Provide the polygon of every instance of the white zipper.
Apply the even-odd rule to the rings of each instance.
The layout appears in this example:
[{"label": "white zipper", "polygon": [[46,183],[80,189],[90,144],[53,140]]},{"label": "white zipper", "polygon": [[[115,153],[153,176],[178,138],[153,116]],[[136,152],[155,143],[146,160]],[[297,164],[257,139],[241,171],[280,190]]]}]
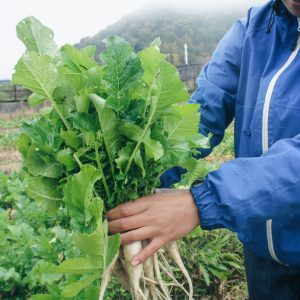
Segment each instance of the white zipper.
[{"label": "white zipper", "polygon": [[[290,65],[294,60],[299,52],[300,46],[300,40],[298,37],[297,45],[286,62],[274,76],[271,81],[268,87],[266,95],[263,109],[262,130],[262,149],[263,153],[267,151],[269,147],[268,138],[269,134],[268,129],[269,113],[269,109],[272,96],[275,85],[277,81],[280,76]],[[268,247],[269,252],[272,258],[277,262],[282,264],[277,257],[274,248],[272,230],[272,219],[266,221],[266,228]],[[300,32],[300,18],[298,18],[298,32]]]}]

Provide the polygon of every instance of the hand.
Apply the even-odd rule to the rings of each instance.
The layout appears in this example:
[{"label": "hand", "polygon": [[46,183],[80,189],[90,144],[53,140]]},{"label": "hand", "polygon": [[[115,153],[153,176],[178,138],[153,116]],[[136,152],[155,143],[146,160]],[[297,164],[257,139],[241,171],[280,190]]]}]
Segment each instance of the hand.
[{"label": "hand", "polygon": [[178,240],[190,232],[200,224],[198,210],[191,193],[187,190],[173,190],[169,189],[152,195],[143,197],[133,202],[129,202],[121,205],[109,211],[107,214],[109,221],[109,233],[121,233],[122,244],[124,245],[132,243],[136,241],[151,240],[149,244],[138,254],[133,259],[131,264],[136,265],[142,263],[151,256],[163,246],[172,241]]}]

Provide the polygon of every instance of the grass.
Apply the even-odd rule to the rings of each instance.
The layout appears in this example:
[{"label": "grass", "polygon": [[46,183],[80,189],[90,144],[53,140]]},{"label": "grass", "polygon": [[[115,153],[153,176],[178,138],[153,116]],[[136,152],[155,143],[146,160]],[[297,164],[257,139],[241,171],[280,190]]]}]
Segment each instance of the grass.
[{"label": "grass", "polygon": [[20,168],[21,158],[17,150],[17,142],[20,132],[20,127],[23,122],[32,118],[36,113],[34,110],[29,109],[21,112],[19,111],[12,113],[0,113],[0,171],[8,174],[12,171],[16,171]]}]

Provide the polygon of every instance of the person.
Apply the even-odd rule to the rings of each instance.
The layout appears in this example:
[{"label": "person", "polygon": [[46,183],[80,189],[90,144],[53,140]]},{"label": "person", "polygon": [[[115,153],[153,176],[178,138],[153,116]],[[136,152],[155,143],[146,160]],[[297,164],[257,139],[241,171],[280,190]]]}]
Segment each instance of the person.
[{"label": "person", "polygon": [[[201,154],[207,155],[221,142],[225,130],[235,117],[235,159],[222,165],[219,170],[209,173],[202,183],[193,185],[190,190],[172,190],[141,198],[134,202],[122,205],[108,212],[109,228],[111,233],[121,232],[122,243],[126,244],[139,240],[150,239],[149,245],[133,258],[132,264],[136,265],[143,262],[165,244],[183,237],[200,224],[203,229],[227,228],[237,233],[239,240],[244,244],[245,264],[250,299],[300,299],[300,90],[300,50],[300,0],[270,0],[262,6],[250,9],[246,18],[237,21],[220,42],[210,61],[203,69],[197,80],[198,87],[191,97],[190,102],[201,104],[200,132],[205,135],[212,133],[210,150]],[[177,180],[181,171],[173,168],[162,176],[162,186],[167,187]]]}]

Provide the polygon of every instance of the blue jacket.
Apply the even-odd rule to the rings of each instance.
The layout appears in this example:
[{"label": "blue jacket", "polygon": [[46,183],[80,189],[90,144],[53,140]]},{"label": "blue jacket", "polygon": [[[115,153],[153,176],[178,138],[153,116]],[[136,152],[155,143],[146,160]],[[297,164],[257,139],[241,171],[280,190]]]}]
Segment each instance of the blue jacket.
[{"label": "blue jacket", "polygon": [[[212,148],[221,142],[226,128],[235,118],[235,159],[223,165],[219,170],[209,173],[203,184],[190,188],[199,209],[202,229],[227,228],[238,233],[238,237],[248,249],[263,257],[275,260],[284,264],[300,266],[300,61],[298,19],[290,14],[281,2],[275,13],[272,1],[268,1],[263,7],[250,9],[247,18],[237,21],[220,42],[211,60],[204,68],[197,80],[197,89],[192,96],[190,102],[201,104],[201,113],[200,132],[206,135],[211,132],[213,136],[211,142]],[[163,186],[168,186],[179,175],[176,169],[167,173],[162,179]]]}]

